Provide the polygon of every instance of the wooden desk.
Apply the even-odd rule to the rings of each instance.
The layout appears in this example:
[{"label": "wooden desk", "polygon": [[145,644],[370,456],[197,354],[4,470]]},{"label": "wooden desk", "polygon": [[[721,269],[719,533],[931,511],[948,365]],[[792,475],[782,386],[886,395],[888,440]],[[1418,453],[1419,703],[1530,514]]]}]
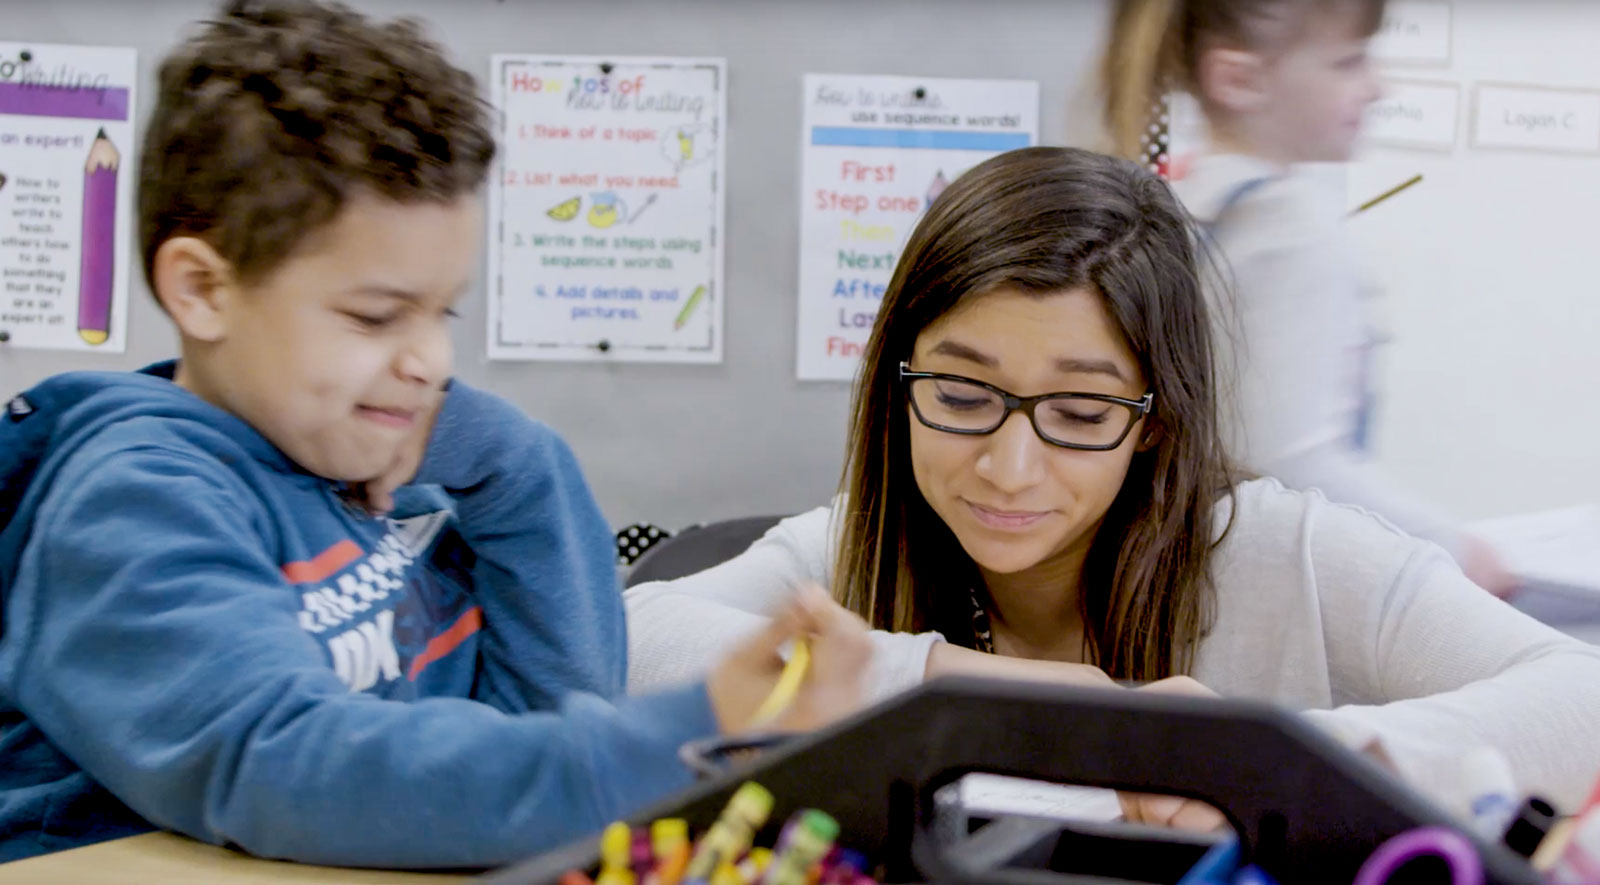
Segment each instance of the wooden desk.
[{"label": "wooden desk", "polygon": [[200,885],[207,882],[222,885],[278,885],[284,883],[338,883],[342,885],[436,885],[466,881],[466,876],[330,868],[261,860],[169,833],[151,833],[0,865],[0,884],[11,885],[26,883],[115,883],[133,885]]}]

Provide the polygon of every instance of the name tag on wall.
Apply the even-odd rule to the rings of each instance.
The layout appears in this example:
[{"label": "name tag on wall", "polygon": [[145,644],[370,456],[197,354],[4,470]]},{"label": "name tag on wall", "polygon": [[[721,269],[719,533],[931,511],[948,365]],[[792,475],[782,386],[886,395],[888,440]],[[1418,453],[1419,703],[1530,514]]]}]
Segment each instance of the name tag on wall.
[{"label": "name tag on wall", "polygon": [[1445,66],[1450,62],[1452,53],[1452,4],[1443,0],[1395,0],[1387,4],[1379,30],[1373,39],[1372,50],[1373,57],[1384,63],[1406,65]]},{"label": "name tag on wall", "polygon": [[1473,145],[1480,148],[1516,149],[1574,153],[1600,153],[1600,91],[1497,84],[1480,84],[1476,87]]},{"label": "name tag on wall", "polygon": [[1367,137],[1376,144],[1450,151],[1455,147],[1457,139],[1460,96],[1460,87],[1452,83],[1436,83],[1400,80],[1390,80],[1385,85],[1385,96],[1368,109],[1366,123]]}]

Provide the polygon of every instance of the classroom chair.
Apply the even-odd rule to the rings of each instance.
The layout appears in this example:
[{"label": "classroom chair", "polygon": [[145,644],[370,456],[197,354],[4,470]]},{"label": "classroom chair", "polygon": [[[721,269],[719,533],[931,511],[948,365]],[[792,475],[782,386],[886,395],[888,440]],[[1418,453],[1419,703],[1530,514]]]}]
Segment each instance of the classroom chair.
[{"label": "classroom chair", "polygon": [[784,516],[756,516],[691,526],[654,545],[640,557],[627,577],[627,587],[652,581],[670,580],[699,572],[721,563],[743,552],[781,520]]}]

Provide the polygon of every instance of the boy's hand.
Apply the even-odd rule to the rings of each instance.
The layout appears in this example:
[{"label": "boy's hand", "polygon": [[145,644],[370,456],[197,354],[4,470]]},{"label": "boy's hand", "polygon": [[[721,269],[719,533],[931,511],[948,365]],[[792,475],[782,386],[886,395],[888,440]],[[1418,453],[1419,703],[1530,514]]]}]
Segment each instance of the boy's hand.
[{"label": "boy's hand", "polygon": [[720,731],[729,735],[750,728],[754,715],[774,687],[785,664],[778,651],[790,639],[805,637],[810,645],[811,662],[794,702],[769,726],[776,731],[800,731],[814,729],[854,712],[861,706],[873,648],[865,625],[860,618],[837,605],[822,588],[810,584],[799,589],[789,606],[758,633],[741,644],[711,672],[706,683]]},{"label": "boy's hand", "polygon": [[353,497],[374,514],[387,514],[394,509],[393,492],[413,480],[421,466],[445,392],[435,391],[411,432],[397,452],[395,460],[385,472],[376,478],[352,487]]}]

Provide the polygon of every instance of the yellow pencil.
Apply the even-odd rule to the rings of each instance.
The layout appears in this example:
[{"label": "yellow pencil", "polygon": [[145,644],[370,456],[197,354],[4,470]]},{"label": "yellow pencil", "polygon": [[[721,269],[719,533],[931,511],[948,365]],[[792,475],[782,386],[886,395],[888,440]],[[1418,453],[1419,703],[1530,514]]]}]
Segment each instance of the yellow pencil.
[{"label": "yellow pencil", "polygon": [[1350,213],[1352,216],[1368,210],[1382,202],[1419,183],[1424,179],[1422,173],[1417,175],[1363,203]]},{"label": "yellow pencil", "polygon": [[773,689],[758,709],[751,727],[760,727],[768,724],[781,715],[793,702],[804,680],[811,658],[808,644],[804,638],[798,638],[794,640],[791,654]]}]

